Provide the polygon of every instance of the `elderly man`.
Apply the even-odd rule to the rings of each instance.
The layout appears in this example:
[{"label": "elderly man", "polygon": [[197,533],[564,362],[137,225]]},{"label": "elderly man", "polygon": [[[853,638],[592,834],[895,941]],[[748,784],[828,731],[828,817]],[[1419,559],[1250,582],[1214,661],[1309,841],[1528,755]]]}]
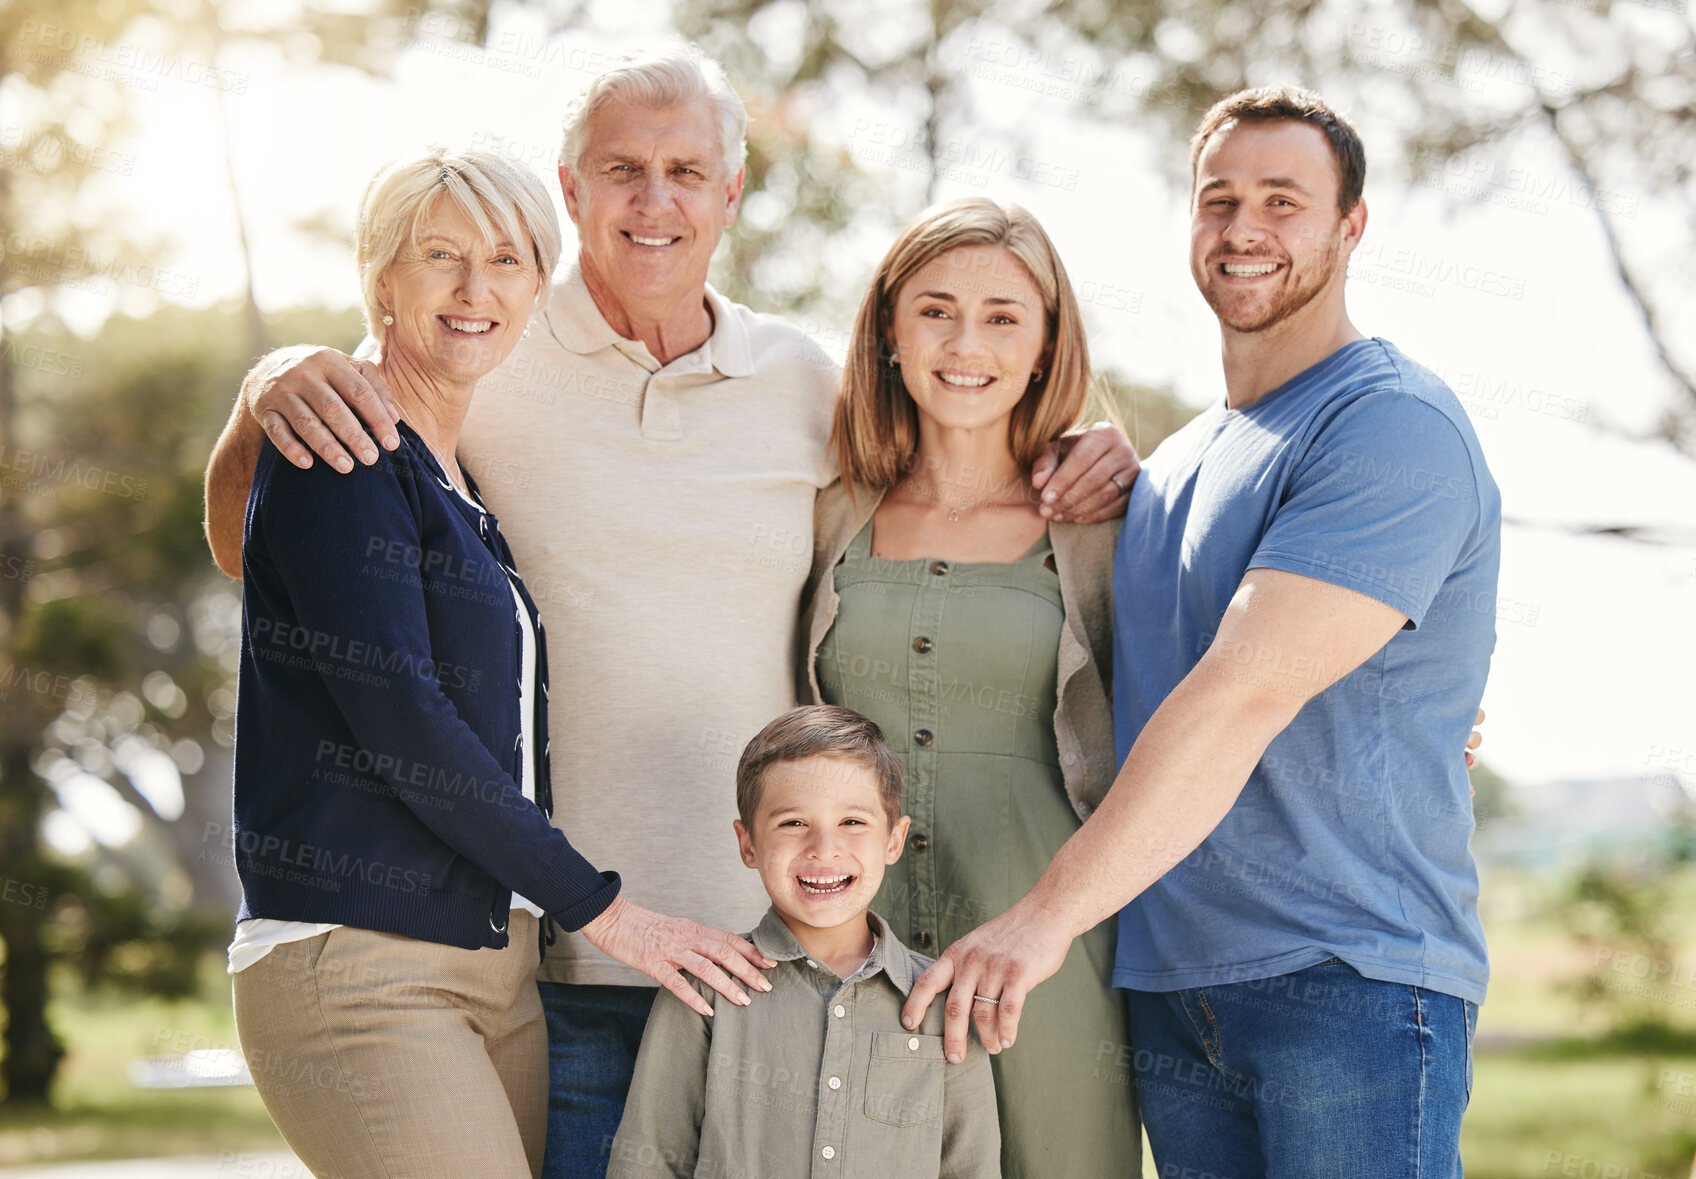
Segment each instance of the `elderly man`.
[{"label": "elderly man", "polygon": [[[632,900],[722,928],[752,929],[766,903],[759,883],[720,836],[735,818],[733,779],[737,751],[770,719],[792,706],[798,599],[810,564],[813,497],[834,475],[826,445],[838,373],[833,361],[796,328],[728,301],[705,283],[710,259],[742,196],[745,111],[716,64],[681,48],[629,62],[598,78],[569,115],[559,172],[566,206],[578,229],[579,253],[508,363],[487,379],[462,431],[460,457],[481,483],[547,620],[554,660],[549,709],[557,822],[592,863],[620,870]],[[354,410],[388,447],[395,441],[387,394],[372,366],[327,349],[286,349],[250,373],[207,472],[208,533],[221,568],[239,576],[242,515],[255,458],[265,435],[293,462],[309,465],[309,447],[344,471],[377,455]],[[654,989],[573,934],[550,948],[539,977],[549,1021],[552,1086],[547,1174],[557,1176],[602,1173]],[[1058,468],[1047,458],[1035,477],[1050,515],[1094,519],[1120,510],[1137,458],[1114,430],[1087,433]]]},{"label": "elderly man", "polygon": [[947,1052],[959,1054],[969,1014],[992,1052],[1012,1043],[1024,994],[1054,971],[1072,937],[1122,909],[1115,984],[1128,990],[1140,1108],[1162,1174],[1459,1176],[1458,1132],[1471,1087],[1471,1040],[1488,973],[1469,838],[1473,823],[1461,747],[1482,694],[1493,645],[1501,501],[1464,411],[1445,385],[1385,341],[1361,336],[1343,300],[1347,261],[1365,229],[1364,152],[1355,131],[1314,94],[1281,89],[1234,94],[1207,113],[1193,141],[1192,275],[1221,324],[1226,395],[1152,454],[1133,492],[1116,560],[1114,702],[1121,771],[1104,804],[1062,849],[1039,884],[1007,913],[952,945],[910,994],[909,1018],[949,983]]}]

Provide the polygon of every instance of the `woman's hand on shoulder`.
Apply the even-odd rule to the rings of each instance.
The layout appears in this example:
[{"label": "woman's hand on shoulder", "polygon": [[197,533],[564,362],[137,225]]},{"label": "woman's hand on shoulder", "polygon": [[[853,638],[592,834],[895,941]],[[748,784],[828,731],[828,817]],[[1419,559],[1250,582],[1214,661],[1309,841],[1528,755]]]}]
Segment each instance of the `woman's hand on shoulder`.
[{"label": "woman's hand on shoulder", "polygon": [[669,917],[619,898],[580,931],[593,944],[612,957],[647,974],[703,1016],[712,1016],[712,1008],[681,974],[687,971],[739,1006],[751,1001],[730,975],[756,990],[769,992],[771,985],[758,970],[776,966],[745,939],[685,918]]}]

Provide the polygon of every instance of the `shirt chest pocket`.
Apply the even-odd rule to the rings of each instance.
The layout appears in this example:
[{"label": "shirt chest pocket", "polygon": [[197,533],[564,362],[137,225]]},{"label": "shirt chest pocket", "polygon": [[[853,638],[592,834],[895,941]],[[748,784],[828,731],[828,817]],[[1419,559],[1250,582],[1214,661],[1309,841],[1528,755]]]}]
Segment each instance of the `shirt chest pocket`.
[{"label": "shirt chest pocket", "polygon": [[937,1121],[942,1115],[944,1070],[946,1066],[942,1037],[890,1032],[873,1033],[864,1102],[864,1114],[873,1120],[895,1126],[912,1126]]}]

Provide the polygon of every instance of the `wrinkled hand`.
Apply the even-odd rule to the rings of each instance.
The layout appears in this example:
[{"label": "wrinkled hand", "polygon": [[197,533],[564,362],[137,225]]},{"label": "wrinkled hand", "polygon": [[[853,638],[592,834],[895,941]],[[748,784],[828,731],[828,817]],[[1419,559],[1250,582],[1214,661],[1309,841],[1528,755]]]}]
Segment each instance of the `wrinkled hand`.
[{"label": "wrinkled hand", "polygon": [[681,975],[686,970],[738,1005],[748,1005],[749,997],[729,978],[731,973],[755,990],[770,991],[771,985],[755,967],[770,969],[776,965],[744,939],[684,918],[669,917],[618,898],[601,914],[579,931],[594,945],[617,960],[646,973],[702,1015],[712,1016],[712,1007]]},{"label": "wrinkled hand", "polygon": [[[946,989],[944,1047],[947,1058],[956,1064],[964,1060],[968,1019],[976,1025],[980,1041],[992,1055],[1014,1044],[1026,994],[1059,970],[1072,940],[1038,915],[1029,915],[1019,905],[952,944],[916,981],[903,1008],[902,1020],[907,1029],[917,1028],[933,998]],[[997,998],[994,1004],[974,1000],[975,995]]]},{"label": "wrinkled hand", "polygon": [[1051,441],[1040,455],[1032,471],[1032,486],[1042,495],[1041,514],[1053,520],[1095,523],[1123,516],[1130,490],[1140,470],[1140,460],[1126,436],[1113,424],[1100,421],[1086,430]]},{"label": "wrinkled hand", "polygon": [[377,462],[378,453],[372,439],[373,433],[385,449],[393,450],[400,442],[394,426],[399,419],[393,394],[372,361],[352,358],[330,348],[317,348],[284,359],[260,379],[251,378],[244,390],[248,410],[277,448],[290,462],[303,469],[311,467],[313,451],[344,474],[354,469],[349,450],[366,466]]}]

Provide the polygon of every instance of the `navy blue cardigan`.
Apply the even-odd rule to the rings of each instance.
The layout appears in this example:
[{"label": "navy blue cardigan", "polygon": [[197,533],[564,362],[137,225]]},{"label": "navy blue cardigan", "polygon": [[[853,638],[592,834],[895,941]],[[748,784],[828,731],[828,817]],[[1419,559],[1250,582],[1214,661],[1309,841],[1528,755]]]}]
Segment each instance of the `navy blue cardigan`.
[{"label": "navy blue cardigan", "polygon": [[[534,603],[519,581],[519,595],[536,628],[538,688],[532,725],[543,755],[527,759],[520,718],[521,632],[509,576],[513,559],[494,518],[459,497],[419,436],[401,422],[399,448],[344,476],[322,461],[300,471],[267,443],[257,464],[245,520],[243,619],[234,773],[234,845],[244,896],[240,916],[352,925],[466,948],[503,947],[512,891],[520,892],[567,929],[577,929],[610,906],[620,887],[615,873],[598,873],[549,822],[545,638]],[[518,785],[527,766],[540,763],[532,803]]]}]

